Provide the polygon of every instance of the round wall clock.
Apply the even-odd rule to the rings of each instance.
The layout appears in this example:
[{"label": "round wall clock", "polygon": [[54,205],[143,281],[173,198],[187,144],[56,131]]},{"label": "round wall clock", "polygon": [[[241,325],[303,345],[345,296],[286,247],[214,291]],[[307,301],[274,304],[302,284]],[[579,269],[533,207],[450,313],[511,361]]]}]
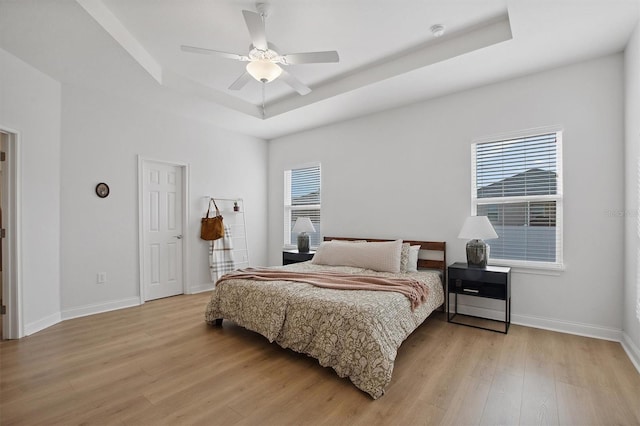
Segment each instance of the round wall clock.
[{"label": "round wall clock", "polygon": [[95,189],[97,196],[101,198],[105,198],[109,195],[110,191],[109,186],[105,183],[98,183]]}]

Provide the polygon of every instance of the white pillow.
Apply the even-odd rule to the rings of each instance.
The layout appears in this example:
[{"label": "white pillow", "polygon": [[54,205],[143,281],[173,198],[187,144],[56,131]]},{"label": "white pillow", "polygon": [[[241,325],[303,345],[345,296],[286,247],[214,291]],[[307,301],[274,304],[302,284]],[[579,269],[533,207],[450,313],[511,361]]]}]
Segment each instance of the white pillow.
[{"label": "white pillow", "polygon": [[405,271],[410,272],[417,272],[418,261],[419,251],[422,247],[420,245],[416,245],[414,246],[410,246],[410,249],[408,255],[407,270]]},{"label": "white pillow", "polygon": [[335,240],[335,241],[322,242],[318,248],[311,262],[315,264],[337,266],[348,266],[359,267],[384,272],[392,272],[396,273],[400,272],[400,262],[402,247],[402,240],[398,240],[389,242],[364,242],[356,244]]}]

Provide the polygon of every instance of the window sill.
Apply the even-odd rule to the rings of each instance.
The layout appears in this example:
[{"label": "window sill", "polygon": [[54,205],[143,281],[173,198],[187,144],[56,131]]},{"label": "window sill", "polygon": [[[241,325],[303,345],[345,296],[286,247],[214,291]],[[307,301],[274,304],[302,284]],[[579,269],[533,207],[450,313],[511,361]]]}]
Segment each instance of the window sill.
[{"label": "window sill", "polygon": [[[298,249],[297,245],[284,245],[282,248],[282,250],[296,250]],[[310,251],[316,251],[318,248],[318,246],[310,246]]]},{"label": "window sill", "polygon": [[520,262],[509,260],[491,259],[488,265],[495,266],[508,266],[512,268],[512,272],[516,273],[540,275],[555,276],[560,276],[565,270],[565,264],[524,264]]}]

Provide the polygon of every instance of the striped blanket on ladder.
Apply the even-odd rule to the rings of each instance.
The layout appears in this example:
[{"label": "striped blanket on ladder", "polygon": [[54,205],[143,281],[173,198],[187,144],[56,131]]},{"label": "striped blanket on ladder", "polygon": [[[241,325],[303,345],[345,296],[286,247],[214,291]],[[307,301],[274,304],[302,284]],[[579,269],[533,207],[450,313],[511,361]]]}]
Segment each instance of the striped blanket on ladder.
[{"label": "striped blanket on ladder", "polygon": [[210,242],[209,255],[210,272],[212,281],[215,282],[223,275],[236,269],[233,254],[233,244],[232,242],[230,226],[226,225],[224,227],[224,237]]}]

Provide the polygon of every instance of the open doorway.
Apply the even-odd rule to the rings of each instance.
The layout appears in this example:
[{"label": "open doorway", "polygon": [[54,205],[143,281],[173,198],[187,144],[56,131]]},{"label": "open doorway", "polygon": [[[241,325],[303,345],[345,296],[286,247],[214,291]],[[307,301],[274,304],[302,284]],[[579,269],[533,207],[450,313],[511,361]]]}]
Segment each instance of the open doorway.
[{"label": "open doorway", "polygon": [[0,330],[2,339],[14,339],[22,336],[21,312],[21,299],[20,294],[18,247],[19,242],[18,181],[18,133],[0,127],[0,273],[1,301]]}]

